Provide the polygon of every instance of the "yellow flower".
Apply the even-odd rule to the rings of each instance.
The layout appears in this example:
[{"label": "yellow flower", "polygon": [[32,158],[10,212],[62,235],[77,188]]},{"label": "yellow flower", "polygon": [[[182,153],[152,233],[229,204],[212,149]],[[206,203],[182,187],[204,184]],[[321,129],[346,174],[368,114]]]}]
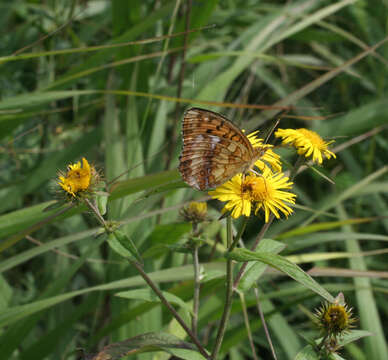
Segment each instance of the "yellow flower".
[{"label": "yellow flower", "polygon": [[212,197],[226,203],[222,212],[230,211],[233,218],[237,218],[243,215],[249,217],[253,208],[256,216],[260,210],[263,210],[265,215],[265,222],[268,222],[270,213],[274,214],[276,218],[280,218],[279,211],[283,213],[286,217],[294,211],[285,202],[294,204],[296,195],[287,191],[282,191],[291,188],[292,184],[286,176],[285,178],[283,173],[272,173],[268,167],[265,167],[261,176],[257,176],[252,174],[245,176],[238,174],[224,184],[209,193]]},{"label": "yellow flower", "polygon": [[267,144],[263,144],[263,140],[256,136],[259,131],[255,131],[246,136],[254,148],[261,148],[265,150],[264,154],[255,162],[255,166],[262,172],[268,163],[274,171],[280,172],[282,168],[281,169],[281,165],[280,156],[274,152],[272,150],[273,145]]},{"label": "yellow flower", "polygon": [[325,142],[316,132],[303,128],[298,129],[278,129],[275,133],[275,137],[282,138],[282,144],[288,144],[292,145],[296,148],[299,155],[304,155],[307,159],[307,157],[312,156],[312,160],[317,163],[321,164],[323,160],[323,155],[328,159],[332,158],[330,157],[336,158],[335,154],[328,149],[328,145],[334,142],[334,141]]},{"label": "yellow flower", "polygon": [[92,190],[92,186],[97,181],[98,175],[93,166],[91,166],[85,158],[82,158],[82,168],[80,162],[73,164],[68,165],[68,170],[66,174],[60,172],[58,177],[59,179],[58,183],[64,191],[74,197],[82,193],[89,192]]},{"label": "yellow flower", "polygon": [[185,220],[191,222],[197,223],[201,222],[205,220],[207,215],[207,203],[205,202],[198,202],[192,201],[194,202],[190,202],[190,203],[187,207],[183,208],[181,213]]}]

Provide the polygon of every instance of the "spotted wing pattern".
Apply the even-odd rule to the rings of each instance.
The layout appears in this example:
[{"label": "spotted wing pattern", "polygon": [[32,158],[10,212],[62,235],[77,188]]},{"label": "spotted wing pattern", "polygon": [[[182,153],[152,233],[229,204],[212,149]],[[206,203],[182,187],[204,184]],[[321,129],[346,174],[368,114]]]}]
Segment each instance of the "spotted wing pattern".
[{"label": "spotted wing pattern", "polygon": [[247,171],[251,166],[257,154],[248,139],[241,130],[220,114],[203,109],[197,108],[191,108],[185,112],[182,131],[183,135],[183,149],[180,158],[179,170],[184,181],[191,186],[199,190],[205,190],[210,188],[214,188],[224,183],[238,173]]}]

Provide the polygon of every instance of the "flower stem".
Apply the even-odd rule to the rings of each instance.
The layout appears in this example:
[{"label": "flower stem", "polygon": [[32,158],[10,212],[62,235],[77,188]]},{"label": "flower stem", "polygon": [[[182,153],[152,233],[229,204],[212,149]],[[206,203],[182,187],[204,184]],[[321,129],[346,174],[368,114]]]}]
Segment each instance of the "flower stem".
[{"label": "flower stem", "polygon": [[104,219],[100,213],[98,209],[90,200],[86,198],[85,201],[85,202],[87,205],[93,212],[96,216],[96,217],[103,227],[106,229],[106,223]]},{"label": "flower stem", "polygon": [[[269,218],[268,222],[263,225],[259,233],[256,238],[255,242],[251,248],[251,251],[254,251],[265,234],[269,227],[272,223],[275,217],[272,213]],[[247,266],[248,262],[244,262],[239,271],[234,281],[233,286],[233,290],[236,291],[236,290],[245,270]]]},{"label": "flower stem", "polygon": [[192,326],[192,332],[197,336],[198,315],[199,309],[200,287],[200,274],[198,252],[198,246],[194,244],[193,255],[194,279],[194,284],[193,305]]},{"label": "flower stem", "polygon": [[128,260],[137,270],[142,277],[145,281],[151,288],[159,298],[161,301],[168,309],[177,321],[182,327],[197,347],[199,351],[206,359],[210,358],[207,352],[201,344],[195,334],[193,333],[173,307],[164,296],[162,293],[152,280],[145,272],[141,264],[133,260]]},{"label": "flower stem", "polygon": [[241,238],[246,228],[249,218],[244,216],[243,222],[235,238],[234,239],[232,244],[229,249],[229,252],[233,251],[233,250],[237,245]]},{"label": "flower stem", "polygon": [[[218,330],[215,345],[211,357],[211,359],[215,360],[217,357],[220,350],[223,339],[225,332],[231,309],[232,302],[233,288],[233,274],[232,270],[233,264],[231,259],[227,259],[226,266],[226,288],[225,301],[224,308],[220,324]],[[228,251],[229,253],[232,246],[232,237],[233,239],[232,230],[232,221],[230,215],[227,218],[227,245]]]},{"label": "flower stem", "polygon": [[301,155],[299,155],[290,173],[289,177],[290,181],[293,181],[296,176],[298,172],[300,167],[304,164],[305,160],[305,157]]}]

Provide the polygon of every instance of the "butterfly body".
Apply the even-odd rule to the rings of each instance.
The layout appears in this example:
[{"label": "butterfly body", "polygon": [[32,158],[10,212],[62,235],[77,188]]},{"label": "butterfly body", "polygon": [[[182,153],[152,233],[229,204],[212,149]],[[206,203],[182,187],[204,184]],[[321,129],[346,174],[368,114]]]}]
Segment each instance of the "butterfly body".
[{"label": "butterfly body", "polygon": [[182,131],[183,137],[183,147],[180,161],[179,170],[184,181],[189,185],[199,190],[206,190],[210,188],[214,188],[224,183],[238,173],[246,173],[252,168],[255,162],[262,154],[262,150],[253,147],[245,134],[236,126],[223,116],[219,114],[208,110],[197,108],[191,108],[186,111],[184,115]]}]

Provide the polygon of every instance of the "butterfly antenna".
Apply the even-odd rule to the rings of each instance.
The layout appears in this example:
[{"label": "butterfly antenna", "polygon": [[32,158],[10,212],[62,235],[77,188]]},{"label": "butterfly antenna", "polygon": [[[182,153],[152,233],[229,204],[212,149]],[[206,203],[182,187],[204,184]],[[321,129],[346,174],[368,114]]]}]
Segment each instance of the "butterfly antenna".
[{"label": "butterfly antenna", "polygon": [[271,129],[267,135],[265,139],[264,144],[267,144],[269,140],[269,139],[273,133],[280,122],[281,118],[285,116],[290,110],[288,108],[287,110],[283,110],[278,117]]}]

